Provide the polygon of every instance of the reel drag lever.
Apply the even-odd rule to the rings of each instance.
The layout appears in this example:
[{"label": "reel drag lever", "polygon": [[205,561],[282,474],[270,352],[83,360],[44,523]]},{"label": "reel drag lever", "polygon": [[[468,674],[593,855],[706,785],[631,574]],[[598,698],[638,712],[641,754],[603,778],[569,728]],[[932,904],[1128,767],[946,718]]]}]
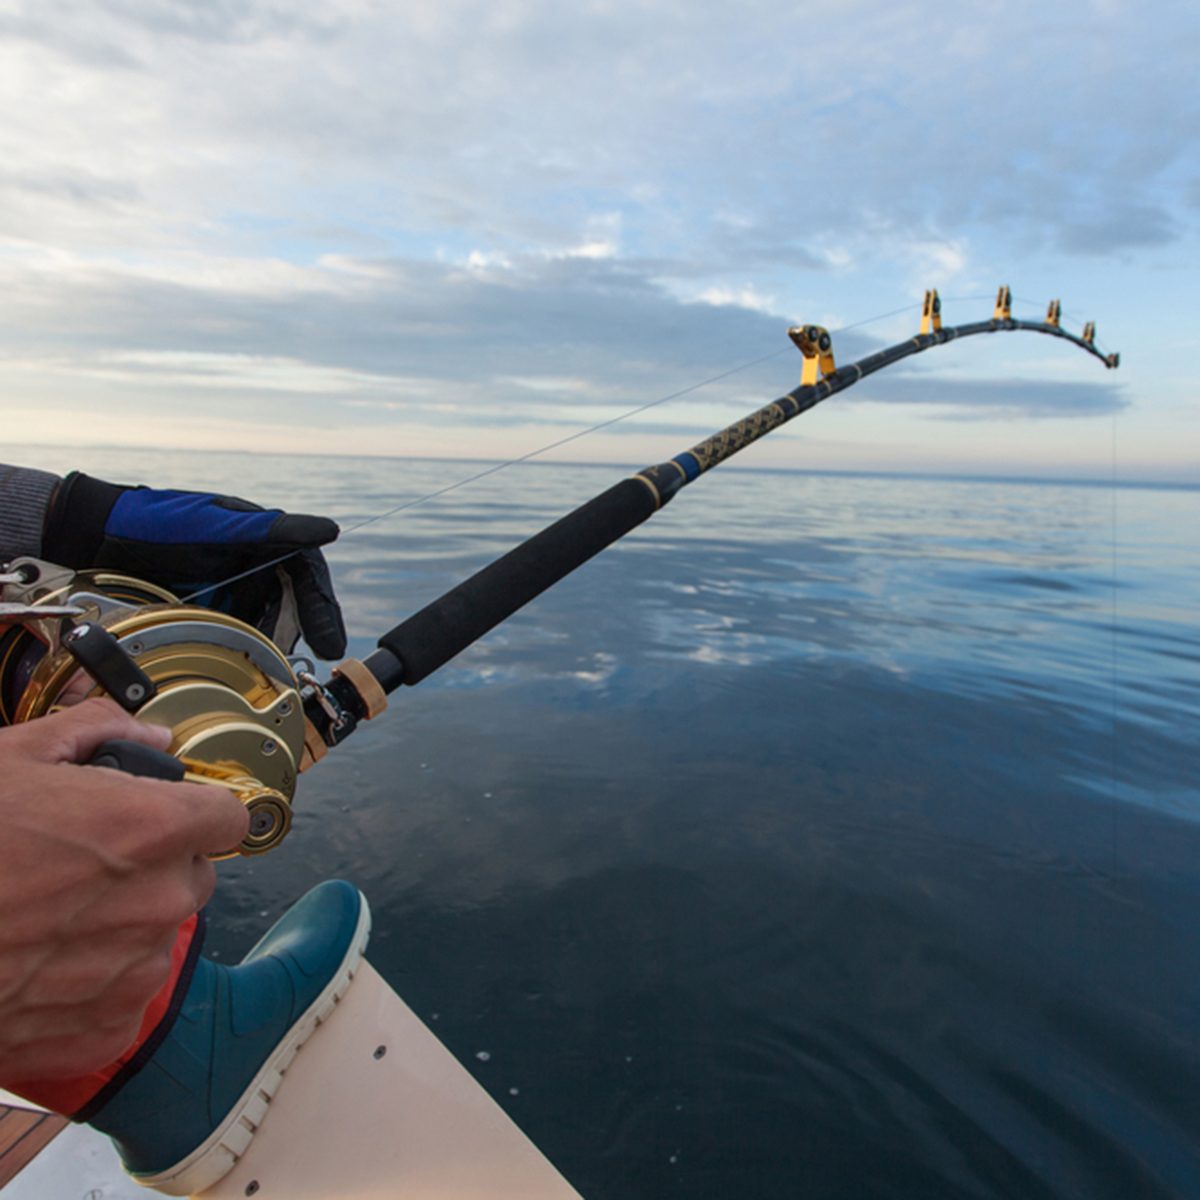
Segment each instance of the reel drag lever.
[{"label": "reel drag lever", "polygon": [[147,674],[138,666],[114,637],[104,627],[88,622],[81,622],[73,627],[62,639],[62,644],[85,671],[98,684],[129,713],[136,713],[139,708],[157,694],[157,687]]}]

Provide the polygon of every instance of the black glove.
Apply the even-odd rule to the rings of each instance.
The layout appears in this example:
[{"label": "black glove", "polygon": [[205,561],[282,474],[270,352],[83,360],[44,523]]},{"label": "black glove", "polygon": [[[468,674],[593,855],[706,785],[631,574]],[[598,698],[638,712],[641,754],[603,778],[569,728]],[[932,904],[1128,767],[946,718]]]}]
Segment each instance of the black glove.
[{"label": "black glove", "polygon": [[[228,613],[257,627],[289,653],[301,632],[316,655],[328,659],[343,656],[346,644],[344,624],[325,559],[317,547],[333,542],[340,531],[331,519],[266,509],[241,499],[212,494],[114,485],[74,471],[61,482],[47,509],[42,554],[48,561],[78,569],[102,567],[155,583],[194,603]],[[286,555],[284,561],[228,583],[223,581]]]}]

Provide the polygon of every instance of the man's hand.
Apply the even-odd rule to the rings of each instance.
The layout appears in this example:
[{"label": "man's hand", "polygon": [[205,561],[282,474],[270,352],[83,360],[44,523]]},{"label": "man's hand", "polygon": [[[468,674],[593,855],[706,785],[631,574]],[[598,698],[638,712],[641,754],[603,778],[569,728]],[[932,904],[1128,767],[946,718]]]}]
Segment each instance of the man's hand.
[{"label": "man's hand", "polygon": [[247,833],[248,812],[227,790],[202,784],[160,782],[83,764],[105,739],[126,738],[164,749],[170,740],[167,730],[135,721],[110,700],[89,700],[68,711],[0,731],[0,1084],[77,1076],[111,1063],[134,1042],[145,1009],[169,975],[169,955],[179,925],[205,904],[214,889],[214,868],[204,855],[234,847]]},{"label": "man's hand", "polygon": [[327,565],[319,548],[337,539],[338,525],[329,518],[264,509],[240,498],[204,493],[115,485],[75,471],[60,482],[46,513],[41,556],[54,563],[78,569],[104,567],[163,586],[183,598],[195,595],[194,603],[226,612],[259,628],[289,653],[300,634],[319,658],[339,658],[345,651],[345,629]]}]

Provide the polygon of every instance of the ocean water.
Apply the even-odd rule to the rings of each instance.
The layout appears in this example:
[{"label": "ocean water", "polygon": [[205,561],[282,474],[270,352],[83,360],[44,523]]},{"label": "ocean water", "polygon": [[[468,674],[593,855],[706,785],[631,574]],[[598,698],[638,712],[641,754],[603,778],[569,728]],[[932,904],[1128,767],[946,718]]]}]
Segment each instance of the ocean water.
[{"label": "ocean water", "polygon": [[[1200,1197],[1200,490],[767,473],[721,469],[417,688],[301,780],[295,831],[275,855],[226,864],[212,914],[209,953],[235,959],[302,889],[332,874],[353,879],[369,895],[376,917],[372,962],[588,1199],[837,1197]],[[625,473],[617,468],[524,465],[361,529],[330,551],[357,655],[386,628]],[[114,478],[225,490],[352,523],[477,470],[464,463],[32,450],[22,460]]]}]

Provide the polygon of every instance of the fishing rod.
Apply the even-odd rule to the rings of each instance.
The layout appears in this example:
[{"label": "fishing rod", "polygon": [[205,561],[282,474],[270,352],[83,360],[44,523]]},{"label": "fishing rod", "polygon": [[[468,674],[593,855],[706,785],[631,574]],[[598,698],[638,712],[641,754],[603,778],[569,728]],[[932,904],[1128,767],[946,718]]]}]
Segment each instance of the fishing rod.
[{"label": "fishing rod", "polygon": [[259,630],[224,614],[188,604],[153,584],[103,571],[74,571],[26,557],[8,564],[0,581],[0,614],[22,623],[29,641],[0,662],[0,687],[20,692],[15,721],[35,719],[81,693],[110,696],[133,714],[173,731],[169,754],[131,742],[108,742],[92,761],[142,775],[215,783],[233,790],[251,812],[250,832],[229,854],[258,854],[278,846],[290,828],[296,777],[386,708],[388,693],[417,684],[557,582],[654,515],[684,487],[760,438],[862,379],[909,356],[968,336],[1009,331],[1030,331],[1065,339],[1115,370],[1120,355],[1096,349],[1094,321],[1078,335],[1063,329],[1061,303],[1053,299],[1040,323],[1013,318],[1011,290],[1000,287],[991,320],[944,327],[938,292],[925,292],[920,329],[915,336],[842,367],[836,366],[831,335],[818,324],[794,326],[787,333],[804,358],[799,386],[667,461],[626,478],[525,541],[381,636],[371,655],[341,662],[323,682],[308,659],[290,658]]},{"label": "fishing rod", "polygon": [[1013,319],[1011,289],[1000,287],[992,319],[953,327],[943,327],[937,290],[926,291],[919,334],[841,368],[836,367],[830,333],[817,325],[794,326],[787,333],[804,357],[800,386],[664,463],[646,468],[617,484],[527,540],[383,635],[364,663],[369,701],[357,684],[364,672],[336,675],[326,689],[337,708],[337,717],[319,726],[331,746],[350,734],[359,720],[375,715],[381,694],[417,684],[541,593],[659,511],[684,487],[741,450],[832,395],[845,390],[871,374],[932,347],[977,334],[1023,329],[1062,338],[1089,352],[1111,369],[1119,367],[1119,354],[1104,354],[1096,349],[1094,321],[1078,336],[1062,328],[1060,301],[1051,301],[1044,322]]}]

